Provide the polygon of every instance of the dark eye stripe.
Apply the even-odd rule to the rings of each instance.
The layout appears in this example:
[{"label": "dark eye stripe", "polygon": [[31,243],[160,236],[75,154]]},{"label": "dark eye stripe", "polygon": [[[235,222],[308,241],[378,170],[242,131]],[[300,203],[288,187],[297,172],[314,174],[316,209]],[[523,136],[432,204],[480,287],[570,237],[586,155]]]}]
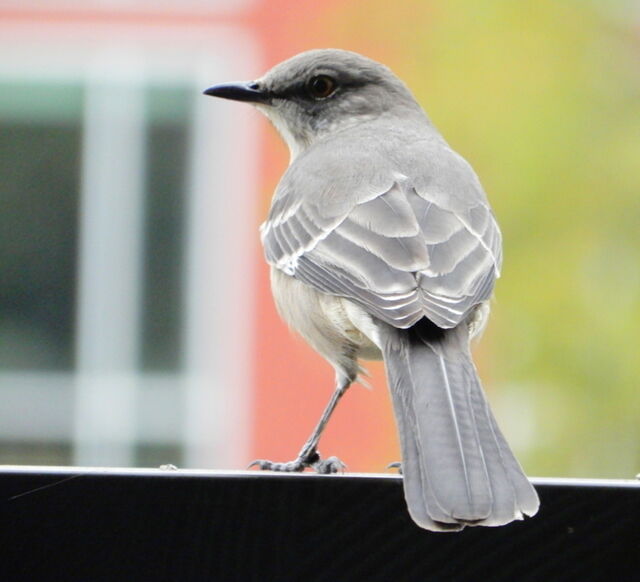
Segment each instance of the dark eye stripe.
[{"label": "dark eye stripe", "polygon": [[[269,90],[269,97],[276,99],[285,99],[309,101],[317,101],[309,94],[308,87],[309,80],[305,81],[299,81],[277,91]],[[352,89],[356,89],[368,83],[358,80],[340,80],[339,82],[334,80],[336,87],[332,93],[336,93],[338,89],[342,92],[347,92]],[[317,77],[326,75],[316,75]]]}]

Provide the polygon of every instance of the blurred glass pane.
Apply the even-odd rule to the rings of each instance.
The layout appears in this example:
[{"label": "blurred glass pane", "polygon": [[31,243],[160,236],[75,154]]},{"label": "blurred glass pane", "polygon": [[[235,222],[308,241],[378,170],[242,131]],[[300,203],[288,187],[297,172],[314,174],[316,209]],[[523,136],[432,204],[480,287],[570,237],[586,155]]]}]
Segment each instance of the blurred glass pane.
[{"label": "blurred glass pane", "polygon": [[0,118],[4,121],[9,120],[29,125],[37,124],[76,125],[82,113],[83,97],[83,92],[79,84],[54,84],[30,82],[1,82],[0,87]]},{"label": "blurred glass pane", "polygon": [[0,82],[0,198],[2,205],[0,216],[0,267],[2,275],[0,290],[0,368],[34,370],[67,370],[73,366],[73,335],[80,152],[82,89],[78,86],[18,85]]},{"label": "blurred glass pane", "polygon": [[142,370],[169,371],[179,369],[181,362],[181,310],[182,306],[181,269],[183,250],[184,207],[184,189],[186,177],[188,129],[187,123],[191,93],[188,89],[165,87],[151,87],[148,91],[146,166],[146,205],[144,267],[144,284],[142,314]]},{"label": "blurred glass pane", "polygon": [[0,442],[0,463],[10,465],[59,465],[61,466],[70,464],[72,459],[71,443],[51,441],[46,442],[42,441],[34,441],[24,442],[13,440]]},{"label": "blurred glass pane", "polygon": [[160,443],[153,444],[140,444],[135,447],[135,455],[134,466],[141,467],[158,467],[170,463],[181,467],[183,462],[182,449],[181,445],[164,445]]}]

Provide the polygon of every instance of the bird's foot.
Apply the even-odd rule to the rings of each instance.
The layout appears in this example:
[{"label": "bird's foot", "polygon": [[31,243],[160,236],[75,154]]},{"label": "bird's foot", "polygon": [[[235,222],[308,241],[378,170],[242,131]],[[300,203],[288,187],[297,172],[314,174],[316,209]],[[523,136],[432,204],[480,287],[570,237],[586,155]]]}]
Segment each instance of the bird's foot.
[{"label": "bird's foot", "polygon": [[332,456],[325,459],[319,459],[312,467],[317,473],[322,474],[330,474],[343,473],[346,468],[346,464],[343,463],[337,456]]},{"label": "bird's foot", "polygon": [[402,469],[402,463],[400,462],[394,462],[387,465],[386,469],[397,469],[398,472],[401,476],[403,472]]},{"label": "bird's foot", "polygon": [[249,468],[256,466],[261,470],[266,470],[280,472],[301,472],[308,468],[315,470],[318,474],[333,474],[343,472],[346,466],[340,459],[334,456],[322,459],[317,451],[314,450],[308,453],[299,455],[295,460],[287,462],[275,462],[268,460],[261,459],[253,461],[248,467]]}]

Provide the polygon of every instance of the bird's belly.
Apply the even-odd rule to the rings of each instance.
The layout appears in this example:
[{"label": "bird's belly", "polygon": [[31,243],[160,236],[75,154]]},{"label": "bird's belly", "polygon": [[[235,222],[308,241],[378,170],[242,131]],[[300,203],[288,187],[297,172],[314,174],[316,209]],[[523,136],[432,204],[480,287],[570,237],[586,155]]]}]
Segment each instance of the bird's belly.
[{"label": "bird's belly", "polygon": [[296,331],[319,353],[333,364],[344,365],[344,360],[347,355],[353,360],[360,358],[370,360],[382,359],[382,354],[375,341],[375,325],[369,316],[358,306],[346,299],[323,293],[273,267],[271,271],[272,291],[278,312],[290,327]]}]

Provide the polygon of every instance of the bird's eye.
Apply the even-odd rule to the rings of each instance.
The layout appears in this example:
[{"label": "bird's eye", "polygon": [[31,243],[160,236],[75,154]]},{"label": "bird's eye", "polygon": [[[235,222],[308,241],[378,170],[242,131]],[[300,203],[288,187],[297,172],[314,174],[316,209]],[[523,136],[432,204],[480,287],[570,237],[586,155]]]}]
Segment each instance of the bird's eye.
[{"label": "bird's eye", "polygon": [[319,75],[311,78],[307,84],[307,90],[311,97],[315,99],[323,99],[329,97],[336,89],[336,82],[330,77],[326,75]]}]

